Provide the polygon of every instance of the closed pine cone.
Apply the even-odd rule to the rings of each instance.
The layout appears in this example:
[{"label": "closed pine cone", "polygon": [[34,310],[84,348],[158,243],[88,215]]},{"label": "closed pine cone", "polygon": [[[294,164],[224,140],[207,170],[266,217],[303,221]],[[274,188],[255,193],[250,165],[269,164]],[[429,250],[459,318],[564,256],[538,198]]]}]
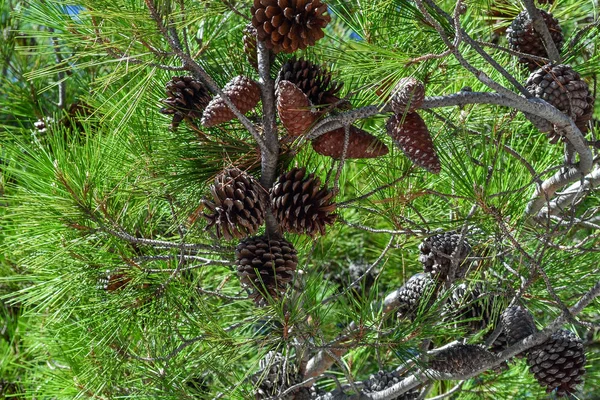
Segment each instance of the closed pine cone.
[{"label": "closed pine cone", "polygon": [[397,114],[391,117],[386,124],[387,131],[397,145],[411,161],[417,165],[426,169],[430,172],[438,174],[441,170],[441,165],[433,144],[433,140],[424,121],[417,113],[413,112],[403,115]]},{"label": "closed pine cone", "polygon": [[297,252],[291,243],[282,238],[270,239],[264,235],[245,239],[236,247],[237,272],[243,287],[250,291],[250,297],[254,299],[255,303],[260,306],[268,304],[268,298],[279,299],[285,292],[293,279],[298,262]]},{"label": "closed pine cone", "polygon": [[288,81],[280,81],[277,86],[277,108],[281,122],[291,136],[296,137],[304,133],[313,125],[317,118],[317,114],[312,112],[310,102],[307,96],[295,85]]},{"label": "closed pine cone", "polygon": [[[363,386],[362,392],[367,394],[384,390],[402,381],[405,377],[400,375],[396,371],[390,372],[379,371],[378,373],[370,375],[369,379],[362,382]],[[416,400],[420,394],[419,388],[414,388],[398,396],[392,398],[391,400]]]},{"label": "closed pine cone", "polygon": [[419,273],[410,277],[404,285],[399,289],[398,296],[398,301],[399,305],[398,312],[398,317],[403,318],[408,317],[413,318],[421,306],[421,302],[425,300],[432,303],[436,284],[429,274]]},{"label": "closed pine cone", "polygon": [[[243,114],[253,109],[258,104],[261,94],[259,85],[250,78],[243,76],[237,76],[230,81],[222,90],[224,94],[228,96],[237,109]],[[220,96],[217,96],[210,101],[206,108],[201,122],[204,127],[211,127],[229,121],[236,118],[234,114],[229,108]]]},{"label": "closed pine cone", "polygon": [[306,168],[294,168],[280,176],[271,190],[271,196],[272,208],[276,218],[285,231],[313,236],[318,233],[325,235],[326,225],[332,225],[338,215],[334,214],[337,205],[333,202],[334,193],[325,187],[321,188],[321,180],[313,174],[306,175]]},{"label": "closed pine cone", "polygon": [[537,330],[531,313],[525,308],[519,305],[508,307],[505,311],[504,311],[501,318],[502,320],[503,330],[506,336],[508,347],[531,335]]},{"label": "closed pine cone", "polygon": [[176,129],[183,120],[187,118],[191,120],[201,118],[204,110],[209,103],[211,99],[210,93],[204,84],[190,76],[174,76],[166,85],[167,98],[161,101],[167,106],[163,108],[159,111],[164,114],[173,115],[171,125],[172,129]]},{"label": "closed pine cone", "polygon": [[446,280],[450,271],[452,263],[452,258],[456,259],[457,266],[454,278],[461,278],[465,276],[469,269],[469,263],[465,261],[471,251],[471,247],[465,237],[459,247],[461,235],[455,232],[451,231],[432,236],[424,240],[419,247],[420,252],[419,261],[423,264],[424,272],[431,274],[440,280]]},{"label": "closed pine cone", "polygon": [[[297,368],[294,364],[292,360],[287,360],[283,354],[271,350],[259,363],[260,370],[251,379],[256,388],[255,397],[256,400],[262,400],[274,397],[291,387],[303,381],[302,376],[297,372]],[[310,399],[310,389],[305,387],[301,387],[292,391],[283,397],[278,397],[283,400],[297,400]]]},{"label": "closed pine cone", "polygon": [[258,39],[265,42],[266,46],[276,52],[292,53],[299,49],[304,49],[315,44],[317,40],[324,37],[323,29],[330,22],[331,18],[328,14],[327,6],[319,0],[255,0],[251,8],[252,24],[257,30]]},{"label": "closed pine cone", "polygon": [[265,211],[265,194],[259,183],[250,175],[236,168],[232,168],[224,171],[215,178],[215,183],[211,186],[212,200],[204,200],[204,205],[209,212],[203,215],[208,221],[207,229],[214,226],[218,238],[224,237],[228,240],[235,238],[241,238],[256,233],[263,223]]},{"label": "closed pine cone", "polygon": [[[354,126],[350,126],[350,132],[349,141],[345,157],[347,159],[375,158],[381,156],[386,155],[389,151],[386,145],[376,137],[365,131]],[[312,147],[317,153],[337,159],[342,159],[345,139],[345,130],[343,127],[325,133],[312,141]]]},{"label": "closed pine cone", "polygon": [[422,82],[413,77],[405,77],[400,80],[392,91],[391,103],[390,104],[393,111],[397,114],[404,114],[408,112],[413,112],[419,108],[420,108],[424,100],[425,94],[425,88]]},{"label": "closed pine cone", "polygon": [[495,356],[490,352],[481,346],[468,344],[457,344],[441,351],[433,356],[430,362],[431,368],[437,371],[457,375],[467,374],[479,367],[482,363],[495,361]]}]

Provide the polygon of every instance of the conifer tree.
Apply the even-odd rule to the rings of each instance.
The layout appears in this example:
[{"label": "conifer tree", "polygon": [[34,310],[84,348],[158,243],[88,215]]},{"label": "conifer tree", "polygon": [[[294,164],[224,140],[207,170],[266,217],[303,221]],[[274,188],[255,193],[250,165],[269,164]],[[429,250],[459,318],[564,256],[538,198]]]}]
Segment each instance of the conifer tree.
[{"label": "conifer tree", "polygon": [[597,80],[600,69],[598,1],[540,0],[107,0],[1,0],[0,149],[0,399],[400,399],[540,399],[562,397],[593,399],[600,397],[599,327],[599,196]]}]

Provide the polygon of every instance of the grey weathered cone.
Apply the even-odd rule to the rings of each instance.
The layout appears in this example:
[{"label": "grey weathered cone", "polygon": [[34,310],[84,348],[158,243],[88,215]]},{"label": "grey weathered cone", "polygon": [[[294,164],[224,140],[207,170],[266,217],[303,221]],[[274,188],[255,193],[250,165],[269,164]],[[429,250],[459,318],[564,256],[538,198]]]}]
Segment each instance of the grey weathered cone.
[{"label": "grey weathered cone", "polygon": [[206,210],[203,215],[208,221],[207,230],[214,227],[218,238],[223,237],[228,240],[245,237],[256,233],[264,222],[266,199],[266,192],[252,176],[236,168],[232,168],[224,171],[217,176],[214,183],[211,187],[212,200],[203,200]]},{"label": "grey weathered cone", "polygon": [[[378,138],[363,130],[354,126],[349,126],[349,140],[345,158],[348,159],[374,158],[385,155],[389,152],[387,146]],[[345,139],[345,130],[343,127],[325,133],[312,141],[312,147],[318,153],[336,159],[341,159],[343,154]]]},{"label": "grey weathered cone", "polygon": [[190,76],[174,76],[166,85],[167,98],[161,101],[166,105],[159,111],[164,114],[172,115],[172,120],[171,125],[172,129],[176,129],[183,120],[187,118],[191,120],[201,118],[204,110],[211,100],[211,96],[206,86],[200,81]]},{"label": "grey weathered cone", "polygon": [[391,95],[390,105],[395,114],[404,114],[408,112],[413,112],[421,107],[425,97],[425,88],[422,82],[413,77],[405,77],[400,80],[392,91],[392,97]]},{"label": "grey weathered cone", "polygon": [[531,349],[527,356],[527,362],[531,371],[540,384],[546,388],[547,392],[556,391],[557,396],[566,396],[577,392],[576,386],[582,382],[585,371],[586,356],[582,340],[573,333],[567,330],[558,330],[544,343]]},{"label": "grey weathered cone", "polygon": [[469,270],[470,264],[466,259],[469,255],[471,251],[471,247],[466,238],[461,241],[461,234],[452,231],[434,235],[424,240],[419,246],[420,253],[419,260],[422,263],[425,273],[429,273],[438,280],[446,280],[451,269],[453,258],[456,263],[456,268],[455,275],[452,279],[464,277]]},{"label": "grey weathered cone", "polygon": [[283,125],[292,137],[297,137],[305,133],[314,124],[317,119],[318,115],[311,110],[311,104],[306,94],[290,81],[280,81],[277,85],[277,108],[280,119]]},{"label": "grey weathered cone", "polygon": [[[370,375],[369,379],[363,381],[363,393],[368,394],[384,390],[402,381],[405,377],[396,372],[397,371],[389,372],[380,371],[375,374]],[[416,400],[420,394],[419,388],[415,388],[397,396],[390,399],[392,400]]]},{"label": "grey weathered cone", "polygon": [[508,346],[511,346],[528,336],[532,335],[537,330],[531,313],[525,308],[519,305],[515,305],[507,308],[503,313],[501,317],[504,332],[506,336]]},{"label": "grey weathered cone", "polygon": [[[294,57],[284,63],[279,72],[276,81],[276,87],[280,81],[288,81],[292,83],[305,93],[313,105],[318,106],[325,106],[337,103],[340,101],[338,94],[344,83],[332,80],[332,74],[324,66],[320,66],[308,60],[302,58],[298,59]],[[343,108],[347,103],[340,104]]]},{"label": "grey weathered cone", "polygon": [[[269,399],[279,395],[289,388],[301,382],[302,378],[292,360],[288,360],[280,353],[271,350],[259,363],[259,370],[251,379],[255,387],[255,400],[262,400]],[[299,400],[310,399],[310,389],[305,387],[300,387],[281,397],[277,398],[284,400]]]},{"label": "grey weathered cone", "polygon": [[484,363],[495,361],[495,356],[490,352],[481,346],[468,344],[458,344],[447,348],[432,356],[430,363],[430,367],[437,371],[457,375],[467,374],[480,367]]},{"label": "grey weathered cone", "polygon": [[250,292],[250,296],[258,306],[267,305],[269,298],[277,300],[286,292],[294,276],[298,261],[297,252],[291,243],[282,238],[269,239],[266,235],[245,238],[237,247],[235,251],[237,270],[242,286]]},{"label": "grey weathered cone", "polygon": [[265,42],[266,46],[276,52],[292,53],[299,49],[304,49],[315,44],[317,40],[324,37],[323,29],[330,22],[331,18],[328,13],[327,5],[323,4],[320,0],[254,0],[253,5],[250,10],[252,15],[252,24],[257,30],[258,39]]},{"label": "grey weathered cone", "polygon": [[[259,85],[253,80],[244,76],[236,76],[222,90],[224,94],[228,96],[237,109],[243,114],[253,109],[259,103],[261,94]],[[215,96],[205,108],[201,122],[204,127],[211,127],[229,121],[236,118],[234,113],[230,110],[223,99],[219,96]]]},{"label": "grey weathered cone", "polygon": [[[507,37],[510,48],[521,53],[529,54],[540,57],[548,57],[547,52],[542,41],[541,37],[535,30],[533,26],[533,22],[527,11],[522,11],[513,21],[507,30]],[[558,22],[552,15],[552,14],[540,9],[539,11],[559,52],[562,48],[563,40],[562,30]],[[531,72],[540,66],[538,62],[525,57],[520,57],[519,62],[527,65]]]},{"label": "grey weathered cone", "polygon": [[334,212],[336,207],[334,200],[334,193],[326,187],[321,187],[320,177],[315,177],[313,173],[307,174],[305,168],[293,168],[289,171],[281,175],[270,190],[271,206],[277,220],[284,231],[301,234],[303,233],[313,236],[319,233],[324,236],[326,229],[326,225],[333,225],[337,216]]},{"label": "grey weathered cone", "polygon": [[425,122],[416,112],[405,114],[398,114],[394,115],[387,121],[386,126],[387,131],[397,145],[412,162],[419,166],[424,168],[433,173],[439,173],[441,170],[441,165],[433,144],[433,141]]},{"label": "grey weathered cone", "polygon": [[398,296],[398,304],[399,302],[398,315],[399,318],[413,318],[420,308],[425,306],[420,304],[425,300],[428,304],[434,301],[436,284],[429,274],[419,273],[410,277],[404,285],[399,289]]}]

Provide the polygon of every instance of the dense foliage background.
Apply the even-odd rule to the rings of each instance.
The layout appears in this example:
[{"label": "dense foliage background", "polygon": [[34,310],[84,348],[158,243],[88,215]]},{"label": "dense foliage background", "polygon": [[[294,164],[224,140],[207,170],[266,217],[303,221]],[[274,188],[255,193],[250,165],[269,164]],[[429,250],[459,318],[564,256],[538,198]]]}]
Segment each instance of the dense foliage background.
[{"label": "dense foliage background", "polygon": [[[258,175],[261,157],[250,133],[236,120],[207,130],[183,123],[177,130],[170,129],[170,117],[159,113],[170,77],[187,74],[142,0],[28,1],[0,0],[1,18],[0,135],[0,398],[32,399],[195,398],[253,399],[259,362],[271,349],[284,353],[294,363],[309,359],[325,349],[343,350],[315,384],[327,392],[381,370],[390,371],[424,351],[425,339],[437,347],[459,339],[478,344],[495,327],[473,334],[455,320],[438,318],[450,291],[438,295],[432,307],[423,307],[413,321],[401,321],[381,307],[383,299],[421,269],[418,245],[438,229],[463,231],[476,252],[475,271],[459,284],[483,285],[486,299],[499,314],[507,301],[518,295],[542,329],[598,283],[600,196],[592,190],[572,208],[536,222],[524,211],[539,182],[563,167],[565,145],[551,143],[517,110],[494,105],[473,104],[420,111],[432,134],[443,169],[437,176],[413,165],[385,134],[386,113],[355,123],[385,141],[391,152],[377,159],[347,160],[338,172],[339,163],[315,153],[310,145],[284,144],[279,167],[302,165],[332,186],[339,181],[338,222],[322,236],[285,235],[299,251],[299,274],[286,299],[258,309],[246,296],[235,273],[234,241],[218,241],[197,215],[216,173],[233,165]],[[317,45],[296,53],[330,69],[355,108],[382,102],[376,92],[409,75],[424,81],[427,96],[444,96],[465,90],[490,91],[451,55],[411,62],[424,54],[445,52],[447,47],[413,2],[402,0],[328,0],[331,22]],[[222,87],[235,75],[260,78],[245,57],[242,37],[252,1],[163,0],[154,2],[164,23],[179,34],[187,53]],[[561,23],[566,43],[561,56],[587,80],[594,96],[600,67],[597,0],[559,0],[544,5]],[[466,380],[451,399],[540,399],[549,397],[528,372],[525,360],[514,358],[503,371],[491,371]],[[516,0],[470,0],[460,23],[473,39],[507,46],[502,31],[524,7]],[[587,353],[585,384],[577,399],[600,397],[599,304],[597,299],[564,326],[585,340]],[[482,47],[520,83],[530,75],[511,54],[491,45]],[[469,45],[461,44],[460,54],[496,81],[510,88],[508,81]],[[427,385],[427,399],[443,394],[460,382],[439,380]],[[350,265],[373,266],[354,288]],[[353,320],[360,333],[341,345],[336,340]],[[290,55],[279,53],[270,70],[273,77]],[[593,146],[599,126],[596,119],[586,137]],[[449,33],[453,29],[435,9],[430,11]],[[251,122],[261,123],[259,106],[247,114]],[[456,2],[439,1],[439,6],[451,14]]]}]

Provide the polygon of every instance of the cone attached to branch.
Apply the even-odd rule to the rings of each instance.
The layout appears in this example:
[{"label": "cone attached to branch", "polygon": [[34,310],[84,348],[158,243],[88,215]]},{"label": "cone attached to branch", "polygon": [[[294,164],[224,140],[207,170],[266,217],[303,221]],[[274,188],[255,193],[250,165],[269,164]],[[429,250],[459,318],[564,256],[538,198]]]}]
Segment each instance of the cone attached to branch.
[{"label": "cone attached to branch", "polygon": [[235,238],[241,238],[256,233],[263,223],[265,212],[265,194],[259,183],[250,175],[236,168],[232,168],[224,171],[215,178],[215,183],[210,187],[213,201],[205,200],[204,204],[208,212],[203,213],[208,222],[207,229],[214,227],[218,238],[224,237],[228,240]]},{"label": "cone attached to branch", "polygon": [[171,128],[175,129],[179,126],[180,122],[187,118],[191,120],[201,118],[204,110],[209,103],[211,99],[210,93],[204,84],[190,76],[174,76],[166,85],[167,98],[161,101],[167,106],[163,108],[159,111],[164,114],[172,115]]},{"label": "cone attached to branch", "polygon": [[[405,377],[400,375],[397,371],[389,372],[379,371],[378,373],[370,375],[369,379],[362,382],[363,384],[363,393],[367,394],[381,391],[390,387],[402,381]],[[417,387],[406,392],[398,396],[393,398],[393,400],[415,400],[419,398],[420,392],[419,388]]]},{"label": "cone attached to branch", "polygon": [[243,287],[250,291],[250,296],[258,306],[267,304],[267,298],[279,299],[285,292],[293,279],[298,262],[297,252],[291,243],[282,238],[270,239],[265,236],[245,238],[236,248],[237,272]]},{"label": "cone attached to branch", "polygon": [[481,346],[468,344],[458,344],[440,351],[433,356],[430,362],[431,368],[437,371],[450,374],[459,375],[467,374],[473,371],[484,363],[495,361],[495,356],[490,352]]},{"label": "cone attached to branch", "polygon": [[471,247],[465,237],[461,242],[461,235],[451,231],[429,237],[422,242],[419,247],[420,253],[419,260],[423,265],[425,273],[430,273],[439,280],[447,280],[454,259],[456,263],[456,269],[454,278],[463,278],[467,273],[471,264],[465,261],[471,251]]},{"label": "cone attached to branch", "polygon": [[[237,76],[230,81],[223,89],[223,93],[228,96],[237,109],[243,114],[253,109],[258,104],[261,94],[259,85],[250,78],[243,76]],[[211,127],[231,120],[236,118],[234,114],[229,108],[220,96],[217,96],[210,101],[205,110],[202,120],[202,125],[206,127]]]},{"label": "cone attached to branch", "polygon": [[[376,137],[365,131],[354,126],[350,126],[350,131],[349,142],[346,153],[345,158],[348,159],[373,158],[386,155],[389,151],[386,145]],[[345,129],[342,127],[329,132],[325,133],[312,141],[312,147],[317,153],[337,159],[341,159],[343,153],[345,138]]]},{"label": "cone attached to branch", "polygon": [[416,113],[412,112],[405,115],[397,114],[391,117],[386,124],[387,131],[397,145],[411,161],[433,173],[439,173],[441,170],[441,165],[433,144],[433,141],[424,120]]},{"label": "cone attached to branch", "polygon": [[330,22],[331,18],[328,13],[327,6],[319,0],[255,0],[251,8],[252,24],[257,30],[258,39],[265,42],[266,46],[276,52],[292,53],[299,49],[304,49],[315,44],[317,40],[324,37],[323,29]]},{"label": "cone attached to branch", "polygon": [[334,193],[326,187],[321,187],[321,180],[313,174],[306,174],[305,168],[295,168],[280,176],[271,190],[271,201],[274,214],[280,224],[285,231],[301,234],[305,233],[312,236],[318,233],[324,235],[326,231],[326,225],[332,225],[337,216],[334,212],[337,206],[333,201]]},{"label": "cone attached to branch", "polygon": [[250,24],[245,27],[243,34],[243,44],[244,52],[249,63],[256,70],[258,70],[257,43],[257,39],[256,37],[257,33],[255,28]]},{"label": "cone attached to branch", "polygon": [[577,392],[576,386],[584,380],[582,378],[585,373],[586,356],[582,340],[573,333],[567,330],[558,330],[544,343],[531,349],[527,356],[527,362],[531,371],[539,383],[546,388],[547,392],[556,391],[557,396],[566,396]]},{"label": "cone attached to branch", "polygon": [[277,86],[277,109],[282,123],[290,135],[294,137],[300,136],[308,130],[314,123],[319,116],[311,111],[311,104],[306,94],[295,85],[289,81],[280,81]]},{"label": "cone attached to branch", "polygon": [[506,336],[508,347],[531,335],[537,330],[531,313],[525,308],[519,305],[508,307],[501,316],[503,330]]},{"label": "cone attached to branch", "polygon": [[[276,87],[280,81],[288,81],[294,84],[305,93],[313,105],[318,106],[325,106],[337,103],[341,100],[337,95],[343,85],[343,83],[332,80],[332,74],[326,68],[315,64],[310,61],[300,58],[301,59],[292,58],[285,63],[280,70],[276,82]],[[338,106],[343,108],[347,103]]]},{"label": "cone attached to branch", "polygon": [[[532,20],[527,11],[522,11],[513,21],[507,30],[507,37],[510,48],[516,51],[540,57],[548,57],[547,53],[540,35],[535,31]],[[543,10],[539,10],[542,17],[559,52],[562,48],[563,38],[562,30],[557,20],[549,13]],[[524,57],[520,57],[519,62],[527,65],[530,71],[532,71],[539,67],[539,63],[531,59]]]},{"label": "cone attached to branch", "polygon": [[416,314],[423,300],[432,301],[432,292],[435,288],[436,284],[429,274],[419,273],[410,277],[404,285],[399,289],[398,298],[399,303],[398,316],[399,318],[412,317]]},{"label": "cone attached to branch", "polygon": [[305,387],[299,387],[293,390],[283,397],[278,396],[289,388],[302,382],[303,380],[292,360],[287,360],[283,354],[271,350],[259,363],[260,369],[251,379],[256,388],[255,396],[256,400],[263,400],[269,398],[276,397],[285,400],[309,400],[311,397],[310,389]]},{"label": "cone attached to branch", "polygon": [[425,96],[425,88],[422,82],[413,77],[405,77],[400,80],[392,91],[392,95],[390,103],[391,107],[395,114],[405,114],[409,112],[413,112],[422,106]]}]

